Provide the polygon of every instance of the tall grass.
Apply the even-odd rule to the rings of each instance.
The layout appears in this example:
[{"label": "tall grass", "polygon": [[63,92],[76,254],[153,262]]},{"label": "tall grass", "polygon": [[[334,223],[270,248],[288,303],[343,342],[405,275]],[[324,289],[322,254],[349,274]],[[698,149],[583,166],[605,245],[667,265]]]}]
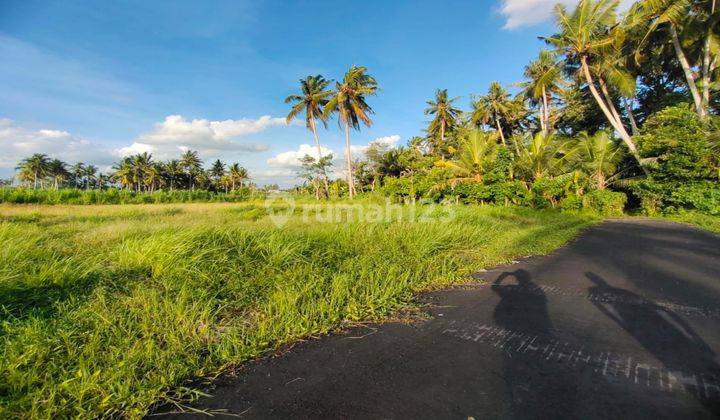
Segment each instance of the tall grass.
[{"label": "tall grass", "polygon": [[237,202],[259,197],[262,193],[252,191],[248,188],[241,188],[233,192],[216,192],[201,190],[168,190],[152,192],[137,192],[112,188],[104,190],[94,190],[66,189],[55,190],[51,189],[35,189],[6,187],[0,189],[0,203],[25,204],[62,204],[77,205],[100,204],[136,204],[169,203],[210,202]]},{"label": "tall grass", "polygon": [[117,416],[142,417],[151,403],[189,395],[183,384],[192,377],[209,374],[259,355],[269,349],[307,335],[328,332],[349,321],[379,319],[410,302],[417,292],[467,280],[467,275],[477,269],[527,255],[551,252],[593,221],[585,216],[517,208],[457,207],[452,221],[430,215],[430,222],[306,223],[298,213],[279,229],[253,204],[187,204],[144,206],[54,206],[48,207],[0,206],[0,418],[19,417],[39,418]]}]

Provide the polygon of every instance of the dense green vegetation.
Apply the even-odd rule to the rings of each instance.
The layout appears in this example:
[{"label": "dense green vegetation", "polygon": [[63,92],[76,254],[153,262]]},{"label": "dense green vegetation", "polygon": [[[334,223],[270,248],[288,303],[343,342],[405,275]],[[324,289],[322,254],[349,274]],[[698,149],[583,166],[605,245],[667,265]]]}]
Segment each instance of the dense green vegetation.
[{"label": "dense green vegetation", "polygon": [[[557,32],[544,38],[551,50],[542,50],[537,58],[526,66],[519,92],[513,95],[498,82],[492,82],[485,95],[471,96],[471,110],[463,111],[445,89],[438,89],[424,113],[431,117],[424,135],[409,140],[407,147],[393,148],[373,143],[363,159],[346,168],[353,176],[327,184],[329,162],[320,154],[315,118],[326,126],[328,115],[318,111],[332,94],[321,76],[310,76],[301,82],[302,94],[294,98],[306,105],[292,107],[289,120],[303,111],[318,146],[318,156],[304,158],[302,177],[308,181],[302,190],[318,197],[343,195],[349,190],[379,193],[401,201],[430,200],[524,205],[537,208],[556,207],[572,211],[584,209],[619,215],[624,209],[653,214],[692,210],[714,215],[720,214],[720,121],[718,115],[718,13],[715,2],[693,0],[639,1],[623,16],[617,16],[617,0],[581,0],[572,11],[558,5],[555,10]],[[366,126],[372,112],[361,95]],[[340,125],[347,130],[343,117]]]},{"label": "dense green vegetation", "polygon": [[[367,100],[378,93],[378,82],[363,66],[352,66],[335,84],[319,74],[300,80],[300,91],[284,99],[291,105],[287,121],[302,117],[317,146],[317,155],[303,158],[299,177],[306,181],[295,190],[322,199],[374,194],[400,201],[430,200],[562,208],[571,211],[585,209],[617,215],[626,209],[652,215],[690,210],[712,215],[720,215],[720,126],[718,88],[720,39],[716,1],[688,0],[639,1],[621,17],[617,14],[618,0],[582,0],[571,10],[559,5],[555,8],[556,32],[543,38],[549,47],[525,67],[524,80],[508,88],[492,81],[485,95],[470,95],[470,109],[464,111],[446,89],[438,89],[424,113],[430,118],[423,136],[411,138],[406,147],[392,148],[374,142],[360,160],[351,156],[350,132],[372,124],[373,109]],[[38,153],[20,163],[18,178],[24,185],[39,188],[121,189],[147,193],[185,189],[227,193],[250,186],[248,172],[237,164],[227,166],[218,159],[205,169],[197,152],[187,151],[178,159],[160,163],[147,153],[122,159],[110,174],[98,174],[95,166],[78,163],[72,166]],[[334,116],[345,135],[344,179],[330,180],[333,156],[323,156],[318,133]],[[115,202],[64,193],[39,201],[36,194],[3,192],[0,201],[19,202]],[[199,194],[193,197],[165,193],[148,198],[135,197],[117,202],[210,201],[236,200],[237,195]]]},{"label": "dense green vegetation", "polygon": [[[393,211],[404,216],[403,221],[312,223],[297,212],[281,230],[272,223],[261,203],[115,206],[0,207],[0,404],[0,417],[90,417],[116,415],[141,416],[152,402],[187,394],[182,381],[259,355],[263,351],[309,334],[327,332],[349,321],[377,319],[408,303],[418,291],[463,280],[475,270],[526,255],[548,252],[566,241],[594,219],[512,207],[442,207],[412,220],[410,206],[397,206]],[[333,207],[317,207],[321,215]]]},{"label": "dense green vegetation", "polygon": [[242,187],[230,192],[216,192],[205,190],[163,190],[151,192],[140,192],[116,189],[112,188],[103,190],[97,189],[84,190],[67,188],[58,190],[46,189],[0,188],[0,202],[18,204],[141,204],[164,203],[211,202],[237,202],[265,196],[264,192]]},{"label": "dense green vegetation", "polygon": [[[573,10],[556,7],[557,32],[544,38],[549,47],[524,69],[525,80],[510,88],[493,81],[486,94],[471,97],[469,110],[442,88],[427,103],[428,124],[423,134],[396,148],[373,142],[360,160],[350,155],[350,132],[373,123],[369,99],[378,92],[378,83],[365,67],[354,66],[334,84],[319,74],[301,79],[300,92],[285,99],[290,106],[288,121],[303,117],[319,153],[303,158],[295,199],[315,206],[293,207],[280,201],[269,206],[263,200],[277,185],[258,190],[242,166],[215,161],[207,167],[194,150],[175,159],[160,162],[147,153],[124,158],[106,175],[87,163],[69,164],[38,153],[18,164],[19,187],[0,188],[0,202],[37,206],[0,205],[0,417],[141,417],[153,402],[174,401],[194,395],[184,384],[193,377],[214,373],[308,334],[328,332],[348,322],[379,319],[410,303],[415,292],[462,281],[480,268],[555,249],[601,215],[621,215],[627,210],[689,223],[720,233],[720,103],[718,99],[718,14],[713,0],[640,0],[624,17],[617,16],[617,0],[581,0]],[[346,142],[344,179],[329,179],[334,157],[322,155],[319,132],[336,116]],[[113,204],[117,206],[69,206],[61,204]],[[284,214],[282,229],[273,215]],[[160,204],[216,201],[212,204]],[[374,220],[356,218],[360,212]]]}]

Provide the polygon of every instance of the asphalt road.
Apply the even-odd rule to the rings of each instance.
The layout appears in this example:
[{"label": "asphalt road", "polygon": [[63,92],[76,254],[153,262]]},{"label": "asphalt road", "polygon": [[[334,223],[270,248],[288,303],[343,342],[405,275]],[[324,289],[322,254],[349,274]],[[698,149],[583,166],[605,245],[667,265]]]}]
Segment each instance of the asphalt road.
[{"label": "asphalt road", "polygon": [[[238,373],[219,377],[206,391],[213,396],[201,399],[193,406],[217,414],[239,414],[247,418],[598,418],[719,418],[720,410],[720,236],[682,225],[645,221],[610,221],[588,229],[582,236],[552,254],[477,274],[487,284],[428,294],[430,318],[423,321],[357,328],[345,333],[303,343],[281,355],[246,364]],[[174,414],[186,419],[194,414]]]}]

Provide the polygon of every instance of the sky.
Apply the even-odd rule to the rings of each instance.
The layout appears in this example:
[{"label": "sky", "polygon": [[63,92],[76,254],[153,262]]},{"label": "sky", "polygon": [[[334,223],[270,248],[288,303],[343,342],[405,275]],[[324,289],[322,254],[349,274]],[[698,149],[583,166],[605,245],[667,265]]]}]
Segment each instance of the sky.
[{"label": "sky", "polygon": [[[11,178],[20,159],[38,151],[71,163],[81,161],[94,164],[104,171],[125,155],[148,151],[157,159],[177,158],[185,149],[197,150],[208,165],[214,158],[246,166],[256,184],[278,183],[284,187],[294,184],[300,157],[314,153],[313,138],[301,122],[287,125],[284,120],[290,107],[282,100],[299,89],[298,80],[315,73],[337,81],[351,65],[363,65],[380,82],[378,95],[367,100],[375,112],[372,126],[350,134],[356,156],[373,141],[393,146],[404,144],[428,125],[423,110],[438,88],[447,89],[463,108],[468,108],[470,94],[482,94],[493,79],[507,85],[521,80],[523,68],[544,45],[536,36],[552,34],[551,11],[556,0],[393,1],[309,1],[239,0],[217,1],[152,0],[78,1],[0,0],[0,178]],[[318,133],[325,152],[337,158],[336,169],[341,170],[345,139],[335,120]],[[560,0],[567,5],[575,0]]]}]

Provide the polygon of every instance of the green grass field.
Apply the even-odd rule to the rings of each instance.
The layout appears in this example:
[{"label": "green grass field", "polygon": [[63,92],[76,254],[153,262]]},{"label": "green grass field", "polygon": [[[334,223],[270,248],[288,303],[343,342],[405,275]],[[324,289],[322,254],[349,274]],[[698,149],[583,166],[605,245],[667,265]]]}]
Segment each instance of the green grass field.
[{"label": "green grass field", "polygon": [[424,290],[469,280],[470,272],[527,255],[546,253],[558,247],[596,219],[520,208],[472,207],[423,208],[421,219],[409,220],[410,208],[392,207],[404,220],[347,223],[329,216],[327,208],[314,208],[309,216],[296,209],[282,229],[274,224],[261,203],[106,206],[0,206],[0,417],[49,417],[143,416],[151,404],[193,395],[183,384],[193,377],[210,374],[307,335],[325,333],[356,320],[378,320],[411,303],[414,295]]}]

